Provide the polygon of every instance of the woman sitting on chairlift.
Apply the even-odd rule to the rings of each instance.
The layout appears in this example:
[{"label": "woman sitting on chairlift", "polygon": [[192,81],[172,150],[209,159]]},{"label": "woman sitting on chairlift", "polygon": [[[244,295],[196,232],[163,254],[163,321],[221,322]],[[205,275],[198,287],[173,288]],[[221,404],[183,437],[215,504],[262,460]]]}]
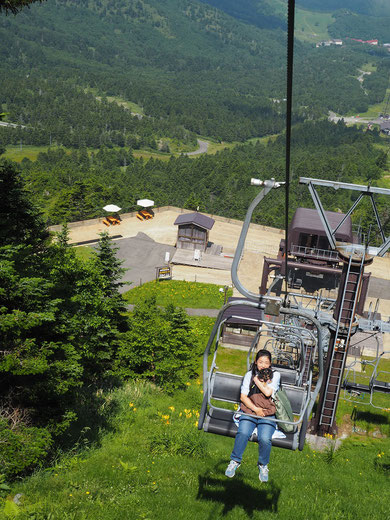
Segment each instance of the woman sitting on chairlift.
[{"label": "woman sitting on chairlift", "polygon": [[268,466],[272,444],[272,437],[276,429],[276,423],[267,419],[266,417],[275,418],[275,407],[272,400],[272,395],[278,391],[280,384],[280,373],[271,369],[271,353],[267,350],[259,350],[250,371],[245,374],[241,387],[241,393],[240,397],[241,403],[240,411],[251,416],[240,415],[238,431],[235,440],[230,462],[225,472],[226,476],[230,478],[234,477],[236,469],[240,466],[246,445],[254,430],[257,426],[259,451],[258,464],[260,482],[268,482]]}]

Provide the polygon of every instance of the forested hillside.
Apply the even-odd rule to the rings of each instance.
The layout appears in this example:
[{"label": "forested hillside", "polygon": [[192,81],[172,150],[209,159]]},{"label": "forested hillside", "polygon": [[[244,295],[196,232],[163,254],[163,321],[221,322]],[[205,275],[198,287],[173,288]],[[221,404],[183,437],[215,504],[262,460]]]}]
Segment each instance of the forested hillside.
[{"label": "forested hillside", "polygon": [[[204,135],[227,141],[241,140],[280,132],[284,128],[285,68],[285,28],[280,13],[276,15],[268,2],[246,1],[238,11],[232,2],[213,2],[216,7],[194,0],[169,0],[163,3],[153,0],[127,0],[78,2],[70,0],[49,0],[22,11],[16,17],[2,15],[0,19],[0,38],[13,43],[0,48],[0,103],[8,121],[27,128],[1,128],[0,139],[4,143],[46,144],[55,143],[69,147],[123,146],[156,148],[160,140],[166,138],[180,139],[183,144],[195,142],[193,134]],[[361,46],[317,50],[308,45],[296,42],[294,97],[294,121],[326,115],[329,109],[341,113],[367,110],[368,105],[384,99],[389,58],[369,55]],[[105,103],[105,95],[138,104],[146,115],[141,119],[135,117],[128,108]],[[363,89],[357,79],[358,69],[369,60],[379,65]]]},{"label": "forested hillside", "polygon": [[359,14],[377,16],[390,16],[390,3],[386,0],[298,0],[296,5],[309,9],[327,11],[336,11],[340,9],[344,9]]},{"label": "forested hillside", "polygon": [[[194,160],[187,157],[172,158],[167,162],[156,160],[145,161],[133,158],[132,153],[105,147],[88,157],[85,149],[68,154],[62,149],[41,153],[35,163],[25,159],[21,164],[22,175],[42,208],[50,224],[97,217],[108,200],[116,201],[125,212],[137,209],[136,200],[143,197],[154,199],[156,206],[173,205],[194,209],[198,206],[209,213],[242,219],[254,194],[250,181],[251,177],[284,179],[284,136],[280,136],[276,141],[263,145],[259,143],[245,145]],[[355,128],[348,128],[341,122],[337,124],[322,121],[305,123],[293,128],[293,178],[291,194],[291,213],[299,205],[311,205],[310,195],[298,187],[298,176],[307,176],[362,183],[374,181],[380,177],[386,164],[386,154],[373,146],[380,138],[376,132],[363,132]],[[282,190],[263,202],[262,211],[255,215],[255,222],[282,228],[284,224],[283,216],[284,194]],[[337,193],[328,203],[328,207],[343,209],[350,202]]]},{"label": "forested hillside", "polygon": [[[390,32],[389,28],[390,24],[390,11],[387,16],[377,17],[361,14],[352,13],[347,11],[341,11],[334,14],[336,20],[329,28],[329,32],[333,37],[342,38],[353,38],[366,40],[377,39],[382,43],[390,43]],[[383,50],[383,55],[386,55],[387,50]]]}]

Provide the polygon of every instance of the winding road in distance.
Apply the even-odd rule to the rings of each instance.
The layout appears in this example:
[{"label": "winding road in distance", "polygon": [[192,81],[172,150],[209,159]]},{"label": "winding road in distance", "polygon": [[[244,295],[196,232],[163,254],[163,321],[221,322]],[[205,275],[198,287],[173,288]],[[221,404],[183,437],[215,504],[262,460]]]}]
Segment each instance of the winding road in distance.
[{"label": "winding road in distance", "polygon": [[203,154],[203,153],[207,153],[209,144],[207,141],[203,141],[199,139],[197,139],[197,140],[199,147],[198,149],[192,152],[188,152],[183,155],[185,155],[189,156]]}]

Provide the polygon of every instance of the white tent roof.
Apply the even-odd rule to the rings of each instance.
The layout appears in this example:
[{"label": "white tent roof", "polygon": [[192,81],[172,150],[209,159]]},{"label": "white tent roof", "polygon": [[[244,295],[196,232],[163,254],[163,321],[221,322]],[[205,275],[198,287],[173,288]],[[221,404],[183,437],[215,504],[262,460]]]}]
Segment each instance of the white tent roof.
[{"label": "white tent roof", "polygon": [[103,207],[104,210],[110,212],[116,212],[121,210],[121,208],[116,205],[112,204],[108,205],[105,205],[107,206]]},{"label": "white tent roof", "polygon": [[137,201],[137,205],[144,207],[150,207],[154,205],[154,201],[147,199],[141,199]]}]

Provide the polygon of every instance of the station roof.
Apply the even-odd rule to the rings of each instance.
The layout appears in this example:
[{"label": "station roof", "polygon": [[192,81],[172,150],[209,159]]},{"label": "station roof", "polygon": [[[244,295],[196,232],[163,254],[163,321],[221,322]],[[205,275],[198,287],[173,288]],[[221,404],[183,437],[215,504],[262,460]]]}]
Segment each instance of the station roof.
[{"label": "station roof", "polygon": [[215,222],[212,218],[197,212],[192,213],[184,213],[178,216],[175,221],[174,225],[190,224],[194,224],[205,229],[211,230]]},{"label": "station roof", "polygon": [[[305,233],[322,236],[326,236],[326,234],[321,219],[316,209],[298,208],[294,215],[290,225],[290,230],[291,234]],[[351,242],[353,241],[352,228],[352,222],[349,216],[336,233],[336,240]],[[345,216],[345,214],[336,212],[324,211],[333,230],[334,230]]]},{"label": "station roof", "polygon": [[[262,311],[260,309],[253,307],[241,305],[233,305],[224,311],[222,319],[227,319],[226,324],[230,325],[235,324],[243,326],[245,325],[253,327],[260,326],[252,321],[248,321],[248,318],[258,320],[262,319],[261,314]],[[229,297],[227,302],[233,302],[237,300],[247,300],[243,297]]]}]

